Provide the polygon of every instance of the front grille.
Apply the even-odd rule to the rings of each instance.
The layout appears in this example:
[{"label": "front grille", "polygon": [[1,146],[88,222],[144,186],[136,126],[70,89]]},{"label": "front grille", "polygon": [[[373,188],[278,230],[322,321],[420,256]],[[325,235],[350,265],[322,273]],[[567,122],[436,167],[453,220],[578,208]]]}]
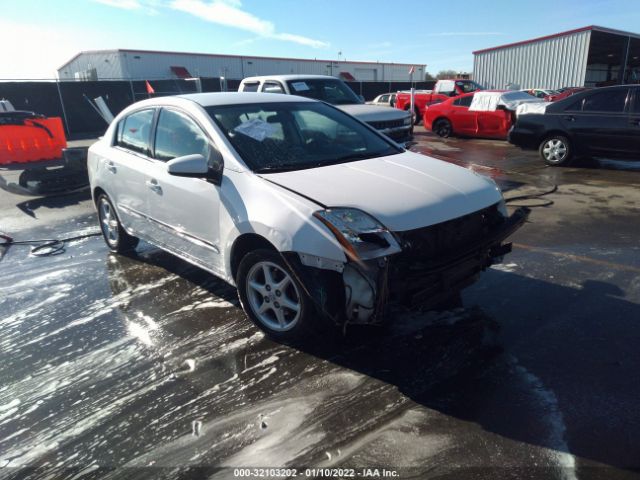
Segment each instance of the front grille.
[{"label": "front grille", "polygon": [[397,232],[403,243],[403,252],[417,260],[430,260],[450,256],[461,250],[466,250],[481,242],[500,224],[504,221],[504,217],[497,211],[497,204],[480,211],[439,224],[404,232]]},{"label": "front grille", "polygon": [[404,126],[404,119],[399,120],[381,121],[375,121],[367,122],[370,126],[378,130],[383,130],[393,128],[398,128]]}]

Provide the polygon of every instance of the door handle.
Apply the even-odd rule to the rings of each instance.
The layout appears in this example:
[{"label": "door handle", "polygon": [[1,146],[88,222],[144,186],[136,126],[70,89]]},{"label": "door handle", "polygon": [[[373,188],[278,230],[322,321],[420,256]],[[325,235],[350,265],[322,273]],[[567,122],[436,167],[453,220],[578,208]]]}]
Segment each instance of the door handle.
[{"label": "door handle", "polygon": [[112,173],[116,173],[117,170],[114,164],[111,161],[107,163],[106,168],[106,169]]},{"label": "door handle", "polygon": [[162,188],[161,187],[155,179],[153,179],[145,182],[148,188],[156,193],[160,193],[162,192]]},{"label": "door handle", "polygon": [[574,116],[573,115],[569,115],[564,117],[565,119],[566,120],[570,122],[574,122],[576,120]]}]

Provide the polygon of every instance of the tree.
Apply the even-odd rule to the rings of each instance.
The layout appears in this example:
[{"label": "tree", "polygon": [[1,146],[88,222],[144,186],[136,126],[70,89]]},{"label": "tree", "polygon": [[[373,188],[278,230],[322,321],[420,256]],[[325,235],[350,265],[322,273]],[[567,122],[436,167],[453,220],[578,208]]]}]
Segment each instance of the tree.
[{"label": "tree", "polygon": [[450,79],[455,78],[458,76],[458,72],[454,70],[440,70],[436,76],[437,80],[444,79]]},{"label": "tree", "polygon": [[436,79],[433,75],[428,72],[425,71],[425,81],[435,81]]}]

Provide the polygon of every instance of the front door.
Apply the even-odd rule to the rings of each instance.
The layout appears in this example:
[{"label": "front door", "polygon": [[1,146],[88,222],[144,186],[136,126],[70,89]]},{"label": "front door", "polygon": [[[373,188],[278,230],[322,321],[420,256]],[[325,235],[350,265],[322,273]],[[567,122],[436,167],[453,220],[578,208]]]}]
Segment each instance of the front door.
[{"label": "front door", "polygon": [[154,240],[160,245],[199,264],[209,270],[217,272],[222,269],[219,240],[219,218],[220,202],[219,187],[202,178],[190,178],[171,175],[167,172],[166,162],[174,158],[194,154],[201,154],[208,158],[212,143],[201,127],[187,114],[175,109],[163,108],[160,112],[157,124],[153,153],[154,160],[150,175],[149,208]]},{"label": "front door", "polygon": [[561,121],[565,128],[572,136],[578,150],[587,151],[595,155],[609,155],[616,156],[628,153],[632,148],[632,139],[628,136],[629,118],[627,107],[629,88],[613,88],[611,89],[595,90],[589,95],[569,106],[561,115]]},{"label": "front door", "polygon": [[477,135],[477,112],[468,110],[473,100],[473,95],[466,95],[455,99],[452,103],[451,119],[453,130],[456,134],[465,135]]}]

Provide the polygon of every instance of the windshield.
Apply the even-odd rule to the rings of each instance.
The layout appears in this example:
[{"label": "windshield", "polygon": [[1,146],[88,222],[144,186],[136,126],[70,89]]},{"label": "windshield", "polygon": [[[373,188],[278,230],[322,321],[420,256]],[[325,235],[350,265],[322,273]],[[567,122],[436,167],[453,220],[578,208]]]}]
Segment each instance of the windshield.
[{"label": "windshield", "polygon": [[328,105],[318,102],[275,102],[273,103],[228,105],[206,107],[207,112],[219,127],[249,168],[256,172],[271,172],[297,170],[396,154],[403,150],[350,116]]},{"label": "windshield", "polygon": [[355,93],[343,82],[337,79],[307,79],[303,80],[292,80],[287,82],[291,93],[292,94],[323,101],[334,105],[355,104],[362,103]]}]

